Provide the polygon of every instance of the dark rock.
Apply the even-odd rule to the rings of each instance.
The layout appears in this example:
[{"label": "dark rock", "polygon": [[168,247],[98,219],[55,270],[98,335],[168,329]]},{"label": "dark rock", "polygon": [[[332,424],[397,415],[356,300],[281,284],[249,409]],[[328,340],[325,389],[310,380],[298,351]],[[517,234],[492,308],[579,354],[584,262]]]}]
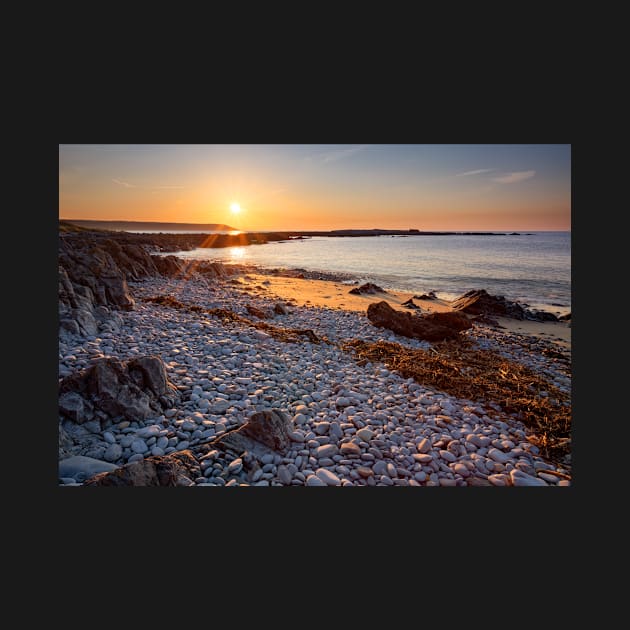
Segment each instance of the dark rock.
[{"label": "dark rock", "polygon": [[505,328],[504,326],[500,325],[498,321],[494,318],[486,314],[482,314],[472,318],[469,320],[476,323],[489,325],[498,328]]},{"label": "dark rock", "polygon": [[558,317],[551,313],[544,311],[537,310],[533,311],[530,311],[526,314],[528,319],[532,319],[536,321],[550,321],[554,322],[558,321]]},{"label": "dark rock", "polygon": [[195,479],[201,475],[201,470],[199,464],[190,450],[185,450],[162,456],[151,456],[139,461],[130,463],[109,472],[97,474],[86,481],[83,485],[90,486],[168,486],[172,487],[180,485],[181,478]]},{"label": "dark rock", "polygon": [[230,276],[231,274],[230,270],[222,263],[218,262],[201,262],[196,268],[197,272],[208,277],[218,279],[224,279]]},{"label": "dark rock", "polygon": [[256,443],[275,451],[284,451],[291,443],[290,433],[293,429],[293,425],[287,415],[277,408],[254,413],[243,426],[226,433],[209,443],[212,446],[231,450],[239,454],[246,450],[255,453],[260,452]]},{"label": "dark rock", "polygon": [[64,318],[60,320],[59,325],[60,323],[60,328],[69,331],[69,332],[77,335],[81,333],[78,322],[73,319]]},{"label": "dark rock", "polygon": [[368,306],[367,313],[368,318],[375,326],[387,328],[398,334],[408,337],[431,341],[438,341],[455,337],[463,330],[471,328],[472,324],[464,314],[451,312],[435,313],[424,315],[415,315],[394,310],[387,302],[383,301],[377,303],[373,303]]},{"label": "dark rock", "polygon": [[[179,392],[168,380],[163,362],[158,356],[145,356],[122,362],[114,358],[103,358],[95,360],[91,366],[62,380],[59,386],[59,410],[61,415],[76,422],[83,422],[91,418],[91,409],[100,410],[109,418],[125,418],[132,421],[145,419],[160,414],[166,408],[171,406],[179,396]],[[83,408],[78,401],[78,396],[83,402]]]},{"label": "dark rock", "polygon": [[273,310],[275,314],[281,315],[285,315],[289,314],[289,310],[287,308],[283,303],[279,302],[274,305]]},{"label": "dark rock", "polygon": [[369,294],[386,293],[386,291],[377,285],[370,283],[366,283],[358,287],[354,288],[349,291],[350,294],[357,294],[361,295],[365,294]]},{"label": "dark rock", "polygon": [[69,391],[59,396],[58,403],[60,413],[67,418],[78,424],[82,424],[90,420],[93,416],[93,406],[89,400],[85,399],[77,392]]},{"label": "dark rock", "polygon": [[405,302],[404,302],[400,305],[406,308],[419,310],[420,308],[419,306],[414,303],[412,298],[411,298]]},{"label": "dark rock", "polygon": [[455,311],[459,311],[473,315],[486,315],[507,317],[520,320],[526,319],[527,313],[523,307],[517,303],[508,301],[502,296],[492,296],[482,289],[469,291],[452,302],[451,306]]},{"label": "dark rock", "polygon": [[245,307],[248,313],[260,319],[269,319],[271,316],[266,312],[251,305],[247,304]]},{"label": "dark rock", "polygon": [[172,255],[164,256],[155,256],[154,254],[151,258],[155,267],[160,274],[164,276],[170,277],[183,275],[186,265],[182,260]]},{"label": "dark rock", "polygon": [[571,319],[571,312],[568,313],[559,317],[558,318],[559,321],[570,321]]},{"label": "dark rock", "polygon": [[428,294],[416,295],[413,296],[414,299],[430,300],[434,300],[438,298],[437,297],[434,291],[430,291]]}]

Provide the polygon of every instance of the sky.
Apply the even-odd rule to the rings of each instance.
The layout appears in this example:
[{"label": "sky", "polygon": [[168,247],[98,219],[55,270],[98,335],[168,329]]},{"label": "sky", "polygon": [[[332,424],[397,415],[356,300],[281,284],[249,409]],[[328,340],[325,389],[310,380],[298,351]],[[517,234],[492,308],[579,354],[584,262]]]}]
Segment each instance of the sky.
[{"label": "sky", "polygon": [[175,145],[59,144],[59,217],[65,219],[122,220],[188,223],[224,223],[241,230],[323,230],[359,228],[410,229],[448,231],[523,231],[571,229],[571,145],[493,145],[331,144]]}]

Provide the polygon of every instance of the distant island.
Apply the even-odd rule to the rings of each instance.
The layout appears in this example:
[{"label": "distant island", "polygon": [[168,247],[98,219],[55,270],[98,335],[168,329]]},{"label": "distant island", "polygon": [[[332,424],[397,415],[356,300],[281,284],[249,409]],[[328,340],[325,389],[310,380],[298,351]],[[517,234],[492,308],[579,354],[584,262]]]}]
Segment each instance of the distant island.
[{"label": "distant island", "polygon": [[[322,236],[327,237],[401,236],[411,236],[488,235],[492,236],[515,235],[521,235],[517,232],[482,232],[460,231],[423,231],[416,229],[383,229],[379,228],[365,229],[341,229],[326,231],[318,230],[312,231],[308,230],[300,231],[293,230],[268,232],[240,230],[225,224],[207,223],[209,224],[160,222],[80,220],[60,219],[60,224],[67,226],[69,224],[90,230],[127,231],[141,232],[145,230],[153,232],[159,231],[170,232],[174,230],[183,231],[193,231],[202,234],[210,232],[238,232],[258,236],[258,242]],[[218,244],[212,246],[224,246]]]},{"label": "distant island", "polygon": [[236,228],[225,224],[209,223],[205,224],[189,223],[163,222],[137,221],[108,221],[86,220],[61,219],[61,221],[89,229],[120,231],[140,231],[144,230],[157,231],[170,231],[174,230],[206,232],[227,231],[236,231]]}]

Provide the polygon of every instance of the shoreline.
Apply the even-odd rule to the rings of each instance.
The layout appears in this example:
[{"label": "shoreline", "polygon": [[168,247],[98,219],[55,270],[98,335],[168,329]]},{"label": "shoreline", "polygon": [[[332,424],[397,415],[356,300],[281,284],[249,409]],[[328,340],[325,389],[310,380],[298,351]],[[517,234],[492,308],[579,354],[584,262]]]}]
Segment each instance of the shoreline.
[{"label": "shoreline", "polygon": [[[349,295],[352,285],[334,281],[276,275],[241,265],[232,269],[220,264],[204,274],[189,266],[166,275],[150,275],[127,280],[134,303],[122,310],[110,309],[110,319],[99,320],[93,334],[59,329],[59,374],[62,381],[105,361],[129,362],[150,355],[162,363],[177,400],[142,418],[87,415],[80,423],[60,414],[60,457],[62,465],[77,454],[118,472],[179,456],[194,460],[193,472],[180,475],[172,485],[205,486],[261,485],[270,486],[296,485],[371,486],[570,485],[571,458],[561,463],[545,458],[532,439],[532,429],[493,403],[458,397],[405,377],[382,362],[361,362],[343,343],[354,338],[369,343],[392,342],[406,349],[431,351],[432,343],[404,337],[374,326],[366,316],[367,304],[384,299],[399,311],[408,295],[398,292],[370,295]],[[543,375],[556,390],[570,396],[570,328],[562,323],[554,329],[569,331],[567,343],[541,333],[555,323],[512,321],[517,330],[476,324],[464,334],[476,348],[494,351]],[[284,450],[261,454],[214,449],[207,444],[246,425],[254,415],[274,409],[285,416],[290,425],[290,445]],[[451,309],[442,300],[414,300],[426,313]],[[60,474],[62,486],[82,485],[85,477]],[[274,331],[311,331],[310,336],[288,338]],[[170,302],[154,303],[159,296],[170,297]],[[88,413],[73,405],[68,413]],[[252,314],[257,310],[266,313],[264,320]]]},{"label": "shoreline", "polygon": [[[342,280],[311,278],[300,278],[297,274],[322,275],[322,272],[297,269],[278,270],[259,267],[255,265],[242,265],[237,263],[225,267],[234,267],[239,278],[251,277],[249,284],[252,288],[252,293],[263,297],[267,295],[279,299],[291,301],[300,306],[315,306],[364,313],[371,302],[385,300],[392,308],[405,312],[415,312],[401,305],[410,299],[421,308],[417,313],[448,312],[453,311],[448,300],[438,298],[433,300],[415,298],[413,293],[387,289],[384,293],[362,295],[350,294],[349,290],[355,285],[344,283]],[[498,324],[509,332],[544,338],[558,343],[567,348],[571,348],[571,328],[568,322],[547,322],[528,320],[520,320],[504,317],[496,317]],[[353,277],[352,274],[331,274],[324,275],[343,277],[347,280]]]}]

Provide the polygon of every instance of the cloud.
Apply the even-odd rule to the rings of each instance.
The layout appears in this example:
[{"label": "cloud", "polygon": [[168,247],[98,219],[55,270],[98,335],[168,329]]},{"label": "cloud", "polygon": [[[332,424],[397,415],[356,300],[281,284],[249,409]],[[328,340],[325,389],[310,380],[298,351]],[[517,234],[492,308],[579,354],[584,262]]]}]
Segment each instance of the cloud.
[{"label": "cloud", "polygon": [[326,163],[335,161],[349,157],[367,148],[370,145],[358,145],[358,146],[346,149],[335,150],[325,154],[322,157],[322,162]]},{"label": "cloud", "polygon": [[467,176],[471,176],[484,173],[490,172],[495,170],[497,169],[491,168],[489,169],[481,169],[473,170],[457,174],[455,175],[459,177]]},{"label": "cloud", "polygon": [[126,188],[135,188],[138,187],[134,185],[127,182],[122,181],[117,179],[112,179],[113,182],[117,184]]},{"label": "cloud", "polygon": [[184,189],[184,186],[174,186],[170,185],[156,186],[140,186],[136,185],[117,179],[112,179],[113,182],[117,184],[126,188],[133,188],[146,189],[154,191],[154,192],[158,190]]},{"label": "cloud", "polygon": [[526,180],[532,178],[536,174],[536,170],[529,170],[527,171],[513,172],[491,179],[493,181],[506,184],[515,183]]}]

